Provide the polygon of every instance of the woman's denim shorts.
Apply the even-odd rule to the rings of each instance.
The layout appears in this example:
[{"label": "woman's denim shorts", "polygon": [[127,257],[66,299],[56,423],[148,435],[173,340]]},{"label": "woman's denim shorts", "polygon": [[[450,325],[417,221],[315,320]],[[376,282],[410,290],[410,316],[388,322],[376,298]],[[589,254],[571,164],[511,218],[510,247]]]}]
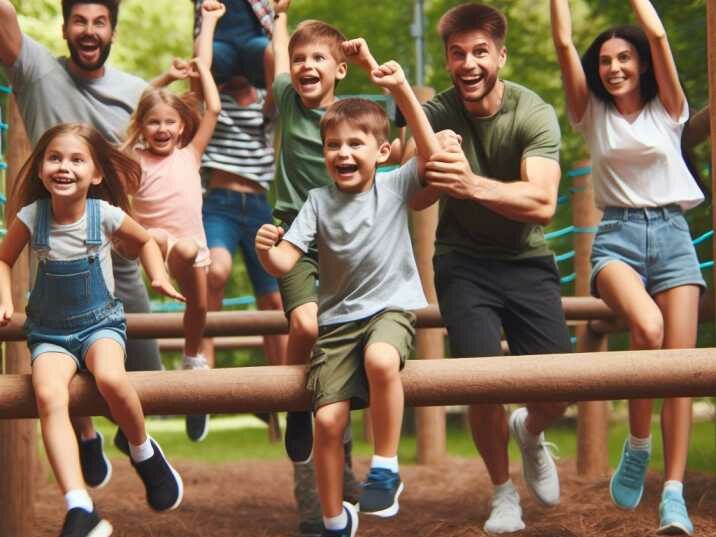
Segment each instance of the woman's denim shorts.
[{"label": "woman's denim shorts", "polygon": [[613,261],[621,261],[634,269],[641,278],[648,293],[652,296],[669,289],[685,285],[700,285],[702,293],[706,287],[689,231],[688,224],[680,208],[676,204],[663,207],[653,208],[631,208],[607,207],[597,232],[592,249],[592,269],[590,284],[592,294],[597,297],[596,277],[607,264]]}]

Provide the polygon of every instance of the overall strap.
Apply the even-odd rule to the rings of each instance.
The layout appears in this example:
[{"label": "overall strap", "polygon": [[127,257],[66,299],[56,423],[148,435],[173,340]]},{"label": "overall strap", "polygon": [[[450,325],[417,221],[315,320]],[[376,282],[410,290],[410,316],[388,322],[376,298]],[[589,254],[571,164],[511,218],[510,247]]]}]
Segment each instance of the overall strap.
[{"label": "overall strap", "polygon": [[87,237],[84,243],[89,247],[97,247],[101,246],[101,225],[100,204],[100,200],[95,198],[88,198],[86,208],[86,223]]},{"label": "overall strap", "polygon": [[32,241],[32,249],[35,250],[48,251],[49,249],[50,208],[49,203],[50,200],[46,198],[41,198],[36,201],[36,213]]}]

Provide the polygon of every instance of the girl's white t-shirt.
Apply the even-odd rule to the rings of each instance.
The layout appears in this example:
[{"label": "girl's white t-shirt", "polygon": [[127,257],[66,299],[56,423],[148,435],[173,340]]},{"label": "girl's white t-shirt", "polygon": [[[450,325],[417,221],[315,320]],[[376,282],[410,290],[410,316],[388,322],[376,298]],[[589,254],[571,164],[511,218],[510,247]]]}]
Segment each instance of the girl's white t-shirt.
[{"label": "girl's white t-shirt", "polygon": [[694,207],[705,199],[682,157],[680,146],[682,132],[688,117],[688,105],[685,100],[680,117],[675,121],[667,112],[658,96],[651,100],[631,121],[619,113],[614,105],[603,102],[591,94],[583,117],[579,123],[570,118],[573,127],[585,137],[591,154],[593,185],[596,205],[602,209],[607,206],[643,208],[678,204],[684,211]]},{"label": "girl's white t-shirt", "polygon": [[[49,248],[47,259],[67,261],[87,257],[89,252],[85,242],[87,235],[87,212],[79,220],[70,224],[57,224],[50,213]],[[110,293],[114,296],[114,281],[111,257],[111,237],[121,225],[126,214],[122,209],[100,199],[101,239],[101,244],[98,250],[104,280]],[[37,202],[33,202],[18,211],[17,217],[29,230],[32,237],[34,230],[37,211]]]}]

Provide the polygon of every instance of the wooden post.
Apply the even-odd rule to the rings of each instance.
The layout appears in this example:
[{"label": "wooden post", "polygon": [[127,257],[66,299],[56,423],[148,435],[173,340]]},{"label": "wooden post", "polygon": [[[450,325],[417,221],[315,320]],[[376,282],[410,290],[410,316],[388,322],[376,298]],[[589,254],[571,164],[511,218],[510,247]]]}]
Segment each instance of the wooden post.
[{"label": "wooden post", "polygon": [[[707,30],[706,34],[707,44],[707,52],[709,96],[710,136],[712,144],[716,139],[716,0],[708,0],[707,5]],[[711,174],[712,187],[711,188],[712,196],[716,196],[716,157],[716,153],[712,147]],[[716,229],[716,210],[712,207],[712,229]],[[712,245],[713,258],[716,259],[716,240],[712,240]],[[716,286],[712,286],[713,288],[714,311],[716,311]],[[716,283],[716,263],[712,270],[712,281]],[[714,321],[714,330],[716,334],[716,318]]]},{"label": "wooden post", "polygon": [[[432,262],[439,207],[437,203],[431,207],[422,211],[413,211],[412,216],[415,257],[425,295],[430,304],[437,304],[437,296],[434,285],[434,276]],[[417,464],[437,464],[446,456],[446,424],[444,407],[424,407],[415,409],[417,438]],[[444,357],[444,330],[439,329],[422,329],[417,331],[416,340],[416,357],[423,359],[435,359]],[[426,87],[415,87],[415,93],[420,101],[425,102],[434,96],[434,89]]]},{"label": "wooden post", "polygon": [[[595,207],[591,178],[591,173],[587,171],[590,165],[589,160],[576,163],[577,168],[583,168],[585,172],[573,177],[572,213],[575,229],[574,242],[575,296],[586,296],[590,295],[589,282],[591,270],[591,251],[594,235],[589,229],[597,226],[601,219],[603,213]],[[584,402],[578,404],[577,450],[577,469],[579,475],[591,478],[600,477],[608,473],[608,403],[604,401]],[[587,323],[576,326],[577,352],[595,352],[607,350],[607,337],[590,331]]]},{"label": "wooden post", "polygon": [[[32,536],[34,532],[34,498],[35,472],[37,461],[35,420],[10,420],[0,422],[0,464],[2,464],[2,476],[0,480],[0,537]],[[31,148],[23,122],[11,97],[8,116],[9,127],[7,160],[6,191],[9,195],[12,190],[17,173],[30,152]],[[25,249],[12,269],[12,278],[13,300],[16,311],[24,311],[29,283],[29,261],[27,248]],[[6,354],[4,374],[30,373],[30,357],[26,343],[22,342],[6,343]],[[5,211],[6,225],[16,216]]]}]

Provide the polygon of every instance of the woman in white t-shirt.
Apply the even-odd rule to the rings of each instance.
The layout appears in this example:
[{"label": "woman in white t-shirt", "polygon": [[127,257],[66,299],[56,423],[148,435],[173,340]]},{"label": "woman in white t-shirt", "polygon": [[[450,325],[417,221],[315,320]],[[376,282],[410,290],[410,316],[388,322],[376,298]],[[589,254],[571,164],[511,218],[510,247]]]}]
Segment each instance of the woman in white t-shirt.
[{"label": "woman in white t-shirt", "polygon": [[[681,133],[688,118],[688,108],[664,28],[649,0],[629,0],[640,26],[613,27],[598,36],[581,59],[572,41],[568,0],[551,0],[553,37],[562,73],[570,121],[586,140],[591,154],[596,204],[605,212],[593,245],[591,286],[593,294],[600,297],[629,323],[632,349],[686,348],[695,346],[700,293],[705,286],[683,212],[699,204],[704,197],[683,159],[680,148]],[[693,533],[683,497],[683,480],[688,450],[691,416],[690,398],[674,398],[663,401],[662,422],[664,445],[665,484],[660,507],[660,533]],[[650,455],[651,400],[629,400],[630,438],[625,442],[622,459],[610,483],[610,495],[619,508],[634,509],[641,499]]]}]

